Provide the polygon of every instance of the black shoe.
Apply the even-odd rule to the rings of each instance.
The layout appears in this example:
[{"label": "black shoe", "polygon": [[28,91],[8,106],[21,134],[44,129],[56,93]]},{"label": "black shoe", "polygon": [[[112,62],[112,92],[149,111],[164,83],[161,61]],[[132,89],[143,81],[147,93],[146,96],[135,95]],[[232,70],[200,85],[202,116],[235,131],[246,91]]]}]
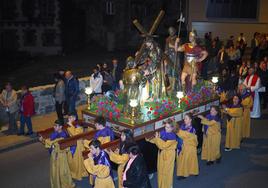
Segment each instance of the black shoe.
[{"label": "black shoe", "polygon": [[177,176],[177,180],[182,180],[187,178],[182,176]]},{"label": "black shoe", "polygon": [[208,161],[206,164],[209,166],[215,163],[213,162],[215,161]]},{"label": "black shoe", "polygon": [[33,132],[28,132],[24,135],[29,136],[33,134]]},{"label": "black shoe", "polygon": [[18,136],[24,135],[24,133],[17,133]]},{"label": "black shoe", "polygon": [[216,162],[217,164],[221,163],[221,157],[217,159]]}]

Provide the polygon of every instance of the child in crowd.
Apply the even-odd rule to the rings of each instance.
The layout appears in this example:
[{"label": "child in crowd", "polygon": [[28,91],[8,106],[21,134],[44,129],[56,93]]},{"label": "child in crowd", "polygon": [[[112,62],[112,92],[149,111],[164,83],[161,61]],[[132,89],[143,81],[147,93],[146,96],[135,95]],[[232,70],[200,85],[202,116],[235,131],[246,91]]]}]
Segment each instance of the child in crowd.
[{"label": "child in crowd", "polygon": [[[95,126],[97,131],[95,135],[94,134],[94,139],[100,140],[101,144],[104,144],[114,140],[114,134],[111,128],[107,126],[106,125],[106,119],[104,117],[100,116],[98,116],[97,118],[96,116],[95,122],[94,120]],[[89,140],[84,140],[84,145],[87,149],[87,147],[90,142]]]},{"label": "child in crowd", "polygon": [[53,149],[53,144],[59,141],[60,140],[64,139],[68,137],[68,133],[64,130],[63,129],[63,123],[61,121],[57,120],[56,120],[54,124],[54,132],[52,133],[51,134],[49,138],[47,139],[45,139],[41,136],[39,139],[40,141],[45,143],[45,147],[48,148],[49,148],[49,152],[51,153]]},{"label": "child in crowd", "polygon": [[121,188],[122,188],[123,180],[122,181],[124,167],[127,162],[129,159],[129,157],[127,151],[128,146],[135,143],[132,131],[128,129],[126,129],[122,131],[120,141],[119,149],[115,150],[116,151],[108,150],[104,150],[107,152],[109,156],[111,161],[119,165],[117,170],[118,174],[118,187]]},{"label": "child in crowd", "polygon": [[198,143],[196,134],[194,133],[196,132],[192,125],[192,114],[188,113],[184,116],[184,124],[180,125],[179,130],[177,133],[178,137],[182,138],[182,149],[177,156],[177,176],[180,178],[185,178],[191,175],[198,175],[199,173],[199,169],[197,155],[197,147]]},{"label": "child in crowd", "polygon": [[251,109],[253,105],[253,99],[250,90],[247,89],[245,85],[240,85],[240,90],[241,100],[242,98],[241,104],[243,107],[243,117],[242,134],[242,138],[249,138],[250,136],[250,126],[251,120],[250,115]]},{"label": "child in crowd", "polygon": [[233,104],[227,108],[226,105],[223,105],[224,110],[223,111],[227,116],[227,127],[226,134],[225,151],[230,151],[233,149],[238,149],[240,148],[240,144],[242,137],[242,133],[243,113],[243,109],[240,103],[240,100],[238,96],[236,94],[233,98]]},{"label": "child in crowd", "polygon": [[220,119],[218,107],[214,106],[211,106],[210,111],[210,112],[205,118],[202,114],[197,116],[201,119],[201,123],[203,124],[203,141],[201,159],[203,160],[207,160],[207,165],[210,165],[214,163],[214,161],[220,162],[221,156],[220,152],[221,134],[221,119]]},{"label": "child in crowd", "polygon": [[175,121],[171,119],[167,119],[169,120],[163,122],[165,129],[163,129],[160,133],[156,132],[154,138],[145,140],[154,144],[158,147],[159,151],[158,152],[157,170],[158,180],[158,187],[161,188],[168,188],[172,187],[173,183],[174,164],[175,162],[177,143],[177,136],[175,132],[174,133],[175,125]]},{"label": "child in crowd", "polygon": [[84,164],[86,169],[91,176],[92,176],[93,180],[91,183],[94,188],[115,188],[114,183],[111,175],[112,171],[110,161],[108,156],[107,153],[100,148],[101,144],[102,143],[98,140],[93,140],[89,145],[89,147],[90,151],[88,155],[88,159],[84,160]]},{"label": "child in crowd", "polygon": [[83,133],[83,127],[81,127],[78,123],[76,119],[76,115],[75,114],[71,114],[68,116],[68,120],[67,124],[68,126],[67,130],[70,136],[73,136]]}]

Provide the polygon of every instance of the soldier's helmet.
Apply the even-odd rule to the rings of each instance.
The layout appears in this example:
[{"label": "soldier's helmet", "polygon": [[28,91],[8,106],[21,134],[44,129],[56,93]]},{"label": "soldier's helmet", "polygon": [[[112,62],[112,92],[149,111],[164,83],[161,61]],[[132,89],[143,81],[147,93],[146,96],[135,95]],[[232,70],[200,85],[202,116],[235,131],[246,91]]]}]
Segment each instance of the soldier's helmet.
[{"label": "soldier's helmet", "polygon": [[126,61],[127,67],[130,68],[134,68],[136,66],[135,59],[131,56],[129,56]]}]

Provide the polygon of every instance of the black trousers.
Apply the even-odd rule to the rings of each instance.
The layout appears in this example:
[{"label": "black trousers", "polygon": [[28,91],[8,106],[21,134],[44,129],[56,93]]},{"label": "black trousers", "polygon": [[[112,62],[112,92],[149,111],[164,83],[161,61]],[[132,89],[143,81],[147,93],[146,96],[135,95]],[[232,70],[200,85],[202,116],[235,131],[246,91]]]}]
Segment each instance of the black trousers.
[{"label": "black trousers", "polygon": [[13,133],[17,133],[17,128],[18,130],[17,125],[17,121],[16,123],[17,116],[17,112],[12,113],[8,112],[7,113],[9,120],[8,132],[12,134]]},{"label": "black trousers", "polygon": [[[263,108],[266,108],[267,107],[268,97],[268,91],[264,91],[266,92],[262,92],[258,93],[260,94],[260,100]],[[267,86],[266,89],[268,89]]]},{"label": "black trousers", "polygon": [[58,119],[59,120],[62,122],[64,122],[63,113],[64,102],[58,103],[60,102],[56,101],[55,107]]},{"label": "black trousers", "polygon": [[203,140],[203,133],[202,128],[203,124],[202,126],[201,121],[199,118],[194,118],[193,121],[193,127],[194,127],[196,131],[197,141],[198,139],[198,144],[197,148],[202,148]]}]

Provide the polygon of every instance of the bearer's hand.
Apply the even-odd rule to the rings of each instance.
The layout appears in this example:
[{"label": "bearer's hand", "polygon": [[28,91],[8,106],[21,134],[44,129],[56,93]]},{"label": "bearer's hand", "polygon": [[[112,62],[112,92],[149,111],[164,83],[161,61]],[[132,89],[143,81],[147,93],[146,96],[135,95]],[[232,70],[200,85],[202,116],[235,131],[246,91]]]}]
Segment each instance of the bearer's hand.
[{"label": "bearer's hand", "polygon": [[117,147],[116,150],[114,152],[118,154],[119,153],[119,149]]},{"label": "bearer's hand", "polygon": [[145,141],[150,142],[151,139],[149,138],[145,138]]},{"label": "bearer's hand", "polygon": [[88,154],[88,158],[93,159],[93,155],[90,151]]},{"label": "bearer's hand", "polygon": [[159,138],[160,136],[159,132],[155,132],[155,138]]},{"label": "bearer's hand", "polygon": [[106,152],[109,156],[111,152],[110,148],[108,151],[108,149],[104,149],[105,153]]},{"label": "bearer's hand", "polygon": [[204,119],[204,117],[205,116],[201,115],[196,116],[201,119]]},{"label": "bearer's hand", "polygon": [[41,135],[39,138],[40,143],[41,142],[43,142],[43,137]]},{"label": "bearer's hand", "polygon": [[180,42],[180,38],[178,37],[177,37],[175,42],[178,43]]}]

